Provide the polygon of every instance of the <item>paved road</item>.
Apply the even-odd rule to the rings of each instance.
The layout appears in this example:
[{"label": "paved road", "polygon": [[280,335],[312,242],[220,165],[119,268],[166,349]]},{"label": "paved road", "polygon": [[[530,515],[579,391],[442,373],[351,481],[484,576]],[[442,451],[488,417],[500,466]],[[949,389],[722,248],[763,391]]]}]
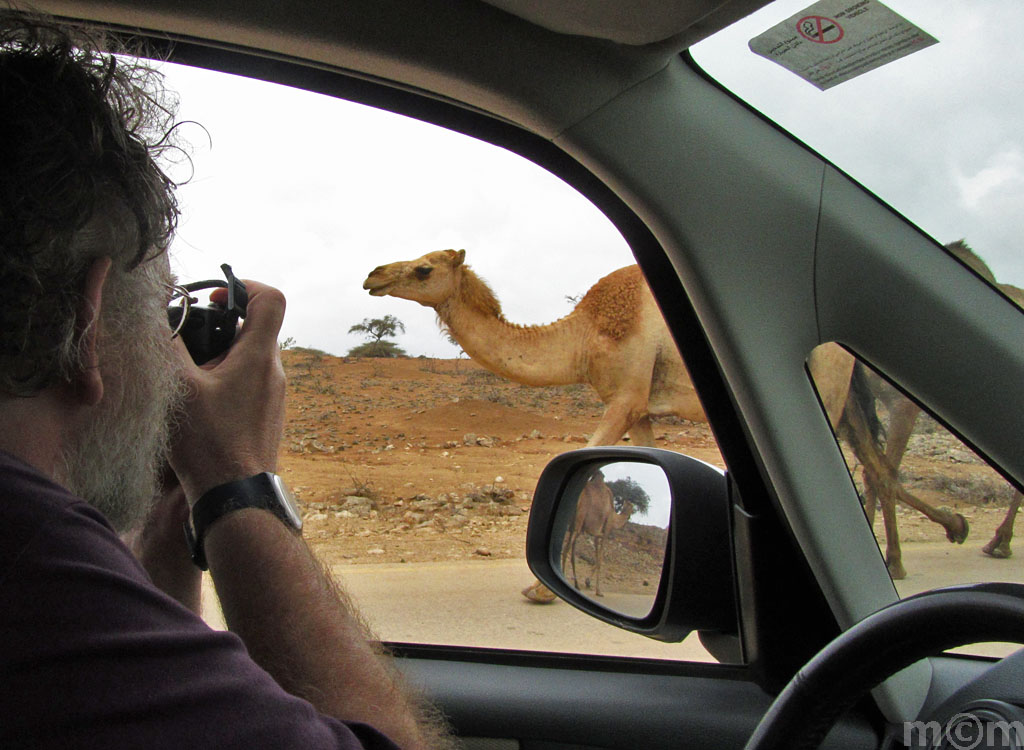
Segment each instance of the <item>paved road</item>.
[{"label": "paved road", "polygon": [[[651,657],[665,659],[711,661],[695,637],[678,644],[666,644],[623,631],[585,615],[561,601],[542,606],[528,602],[518,591],[533,580],[523,560],[475,560],[461,563],[426,563],[335,566],[334,572],[350,592],[377,634],[384,640],[403,642],[449,643],[472,646]],[[896,585],[902,596],[949,583],[953,574],[961,582],[993,580],[1024,581],[1024,556],[996,561],[981,554],[979,549],[939,542],[904,544],[904,557],[910,576]],[[208,622],[221,623],[213,594],[205,606]],[[1009,653],[1009,646],[976,647],[973,651],[996,654]],[[206,585],[203,590],[212,592],[212,586]]]},{"label": "paved road", "polygon": [[[633,656],[692,661],[712,661],[695,637],[678,644],[663,643],[607,625],[560,601],[545,605],[532,604],[518,592],[534,580],[523,560],[476,560],[464,563],[431,563],[352,565],[334,566],[333,572],[351,594],[376,634],[384,640],[399,642],[448,643],[471,646]],[[204,614],[211,624],[223,626],[212,593],[204,603]],[[205,585],[204,592],[210,592],[213,586]]]}]

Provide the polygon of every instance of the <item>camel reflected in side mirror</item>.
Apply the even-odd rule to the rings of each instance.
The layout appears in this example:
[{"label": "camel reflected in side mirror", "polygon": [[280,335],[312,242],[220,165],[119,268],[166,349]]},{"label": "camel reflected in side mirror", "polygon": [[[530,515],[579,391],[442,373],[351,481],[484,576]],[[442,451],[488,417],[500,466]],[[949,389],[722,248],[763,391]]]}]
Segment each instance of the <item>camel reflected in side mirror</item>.
[{"label": "camel reflected in side mirror", "polygon": [[722,469],[677,452],[641,446],[603,446],[566,451],[552,459],[539,477],[530,514],[526,543],[527,561],[538,580],[566,603],[612,625],[665,642],[679,642],[694,631],[716,640],[717,659],[734,662],[741,658],[732,535],[733,510],[730,478]]},{"label": "camel reflected in side mirror", "polygon": [[643,618],[651,612],[658,591],[666,554],[671,514],[671,492],[664,471],[658,466],[633,462],[613,462],[593,465],[574,503],[567,503],[561,512],[571,517],[561,541],[561,548],[552,557],[560,562],[559,575],[584,596],[615,612],[635,618]]}]

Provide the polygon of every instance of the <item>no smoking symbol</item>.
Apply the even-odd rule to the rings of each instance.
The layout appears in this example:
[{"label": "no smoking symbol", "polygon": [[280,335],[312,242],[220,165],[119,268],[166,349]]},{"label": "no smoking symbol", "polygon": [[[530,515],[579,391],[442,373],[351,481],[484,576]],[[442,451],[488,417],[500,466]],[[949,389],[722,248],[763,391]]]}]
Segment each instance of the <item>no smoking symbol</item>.
[{"label": "no smoking symbol", "polygon": [[801,36],[815,43],[830,44],[840,41],[844,35],[843,29],[835,20],[821,16],[808,16],[798,20],[797,29]]}]

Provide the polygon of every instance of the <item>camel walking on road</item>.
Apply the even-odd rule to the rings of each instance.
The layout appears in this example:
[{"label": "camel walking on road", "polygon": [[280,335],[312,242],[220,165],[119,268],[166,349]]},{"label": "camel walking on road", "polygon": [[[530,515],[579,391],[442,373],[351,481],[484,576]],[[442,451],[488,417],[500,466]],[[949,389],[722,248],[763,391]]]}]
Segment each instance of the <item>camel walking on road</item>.
[{"label": "camel walking on road", "polygon": [[561,569],[565,576],[567,555],[571,560],[572,577],[574,587],[580,589],[576,568],[576,544],[581,533],[585,533],[593,538],[595,550],[594,581],[595,596],[603,596],[601,589],[601,573],[604,542],[609,532],[625,527],[635,508],[629,501],[624,502],[622,512],[616,513],[614,509],[614,497],[611,489],[605,482],[601,470],[595,470],[580,493],[573,524],[561,556]]}]

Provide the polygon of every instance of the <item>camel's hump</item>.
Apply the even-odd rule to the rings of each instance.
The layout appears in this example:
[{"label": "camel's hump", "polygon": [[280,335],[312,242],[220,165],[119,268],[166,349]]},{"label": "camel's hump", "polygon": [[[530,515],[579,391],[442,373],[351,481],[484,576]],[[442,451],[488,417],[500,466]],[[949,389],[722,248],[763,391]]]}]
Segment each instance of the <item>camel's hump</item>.
[{"label": "camel's hump", "polygon": [[639,324],[640,309],[646,284],[638,266],[634,265],[616,270],[599,280],[587,293],[576,308],[576,312],[592,320],[600,333],[614,340],[620,340],[634,331]]}]

